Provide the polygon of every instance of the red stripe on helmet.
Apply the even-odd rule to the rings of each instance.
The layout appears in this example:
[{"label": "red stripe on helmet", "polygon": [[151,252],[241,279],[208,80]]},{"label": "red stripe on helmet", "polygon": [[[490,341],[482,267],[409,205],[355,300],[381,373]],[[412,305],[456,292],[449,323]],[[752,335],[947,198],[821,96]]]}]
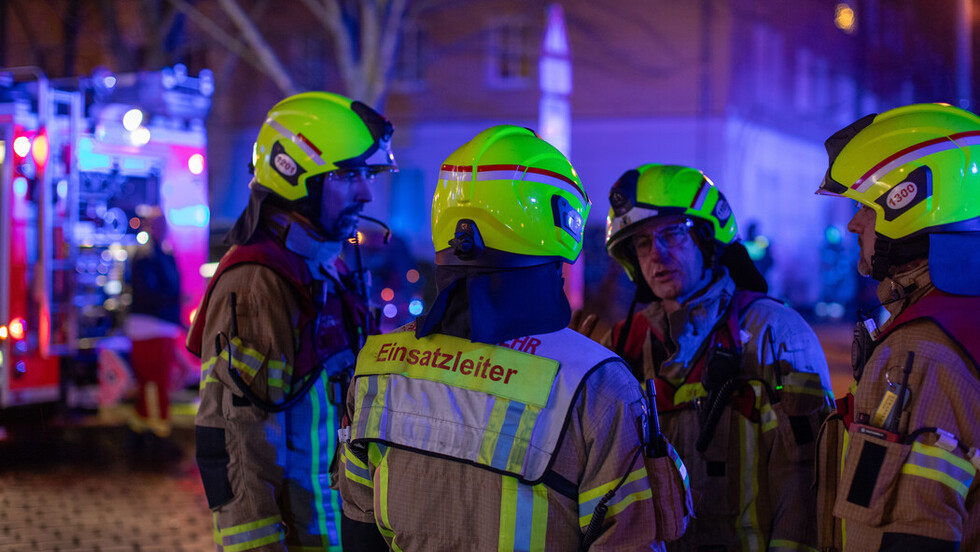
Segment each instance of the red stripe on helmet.
[{"label": "red stripe on helmet", "polygon": [[[510,170],[520,172],[529,172],[544,175],[564,181],[573,187],[583,198],[587,198],[584,189],[573,180],[559,173],[553,171],[520,165],[501,165],[481,165],[476,167],[481,171],[506,171]],[[445,171],[473,172],[474,166],[459,166],[444,164],[440,169]]]},{"label": "red stripe on helmet", "polygon": [[851,187],[851,189],[856,189],[860,187],[865,180],[886,165],[901,157],[918,149],[941,143],[948,140],[953,141],[962,138],[974,136],[980,136],[980,131],[966,131],[953,134],[947,137],[938,137],[910,146],[899,151],[886,158],[874,166],[858,179]]}]

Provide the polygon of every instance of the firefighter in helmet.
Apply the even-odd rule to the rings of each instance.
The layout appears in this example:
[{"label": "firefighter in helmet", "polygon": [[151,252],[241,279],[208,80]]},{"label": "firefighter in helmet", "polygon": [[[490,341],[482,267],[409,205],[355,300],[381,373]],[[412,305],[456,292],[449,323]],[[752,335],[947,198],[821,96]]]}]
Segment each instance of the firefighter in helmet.
[{"label": "firefighter in helmet", "polygon": [[[815,435],[833,400],[825,357],[817,337],[798,313],[765,295],[767,285],[737,238],[738,226],[726,198],[700,170],[678,165],[647,164],[625,172],[611,188],[606,244],[608,253],[624,268],[637,289],[627,317],[602,340],[627,361],[637,379],[656,389],[656,402],[664,434],[676,447],[689,470],[696,517],[681,540],[668,544],[668,550],[699,551],[802,550],[815,545],[815,503],[809,498]],[[637,313],[637,303],[649,303]]]},{"label": "firefighter in helmet", "polygon": [[980,185],[977,166],[980,155],[980,117],[947,104],[917,104],[865,116],[828,138],[829,169],[817,192],[856,200],[858,209],[846,228],[857,235],[860,249],[857,271],[878,281],[878,299],[889,315],[880,327],[873,316],[859,322],[855,336],[853,393],[838,402],[838,413],[827,420],[820,446],[819,490],[821,547],[826,550],[980,550],[980,506],[977,489],[980,404],[980,328],[976,318],[980,308]]},{"label": "firefighter in helmet", "polygon": [[347,381],[363,339],[377,328],[353,273],[338,259],[342,242],[354,235],[361,208],[372,199],[372,184],[377,174],[397,170],[390,146],[393,125],[366,104],[327,92],[307,92],[285,98],[271,108],[254,142],[249,204],[227,237],[232,246],[221,260],[204,297],[188,339],[188,348],[202,359],[201,404],[196,420],[198,465],[215,522],[215,539],[220,550],[340,550],[341,516],[338,492],[331,489],[329,476]]},{"label": "firefighter in helmet", "polygon": [[432,236],[436,249],[438,297],[428,312],[398,332],[369,339],[359,358],[347,402],[352,421],[344,442],[345,477],[340,484],[345,512],[350,518],[374,525],[385,540],[377,550],[431,551],[480,550],[579,550],[592,545],[604,549],[663,549],[660,541],[676,537],[684,528],[687,513],[684,468],[671,447],[656,435],[658,453],[645,454],[647,415],[641,389],[619,357],[569,328],[570,307],[562,288],[561,266],[578,258],[590,202],[573,167],[559,151],[526,128],[504,125],[488,128],[451,154],[442,166],[432,205]]}]

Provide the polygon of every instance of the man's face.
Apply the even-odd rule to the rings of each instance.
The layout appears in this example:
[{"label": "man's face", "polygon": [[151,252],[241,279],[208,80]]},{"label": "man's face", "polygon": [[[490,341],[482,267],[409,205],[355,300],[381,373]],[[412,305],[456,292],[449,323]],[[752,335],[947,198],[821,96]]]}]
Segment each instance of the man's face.
[{"label": "man's face", "polygon": [[847,226],[847,230],[857,235],[860,248],[860,254],[858,262],[858,272],[863,276],[870,276],[872,271],[872,258],[875,248],[876,237],[875,230],[876,214],[874,210],[867,206],[859,204],[859,209],[849,222]]},{"label": "man's face", "polygon": [[689,219],[678,217],[657,218],[642,228],[632,238],[633,244],[644,279],[656,296],[666,301],[681,302],[707,284],[709,277],[706,273],[702,254],[693,237]]},{"label": "man's face", "polygon": [[356,229],[359,215],[364,205],[374,199],[371,188],[376,176],[366,168],[362,169],[333,171],[325,177],[322,199],[320,223],[331,239],[339,240],[346,239],[352,236]]}]

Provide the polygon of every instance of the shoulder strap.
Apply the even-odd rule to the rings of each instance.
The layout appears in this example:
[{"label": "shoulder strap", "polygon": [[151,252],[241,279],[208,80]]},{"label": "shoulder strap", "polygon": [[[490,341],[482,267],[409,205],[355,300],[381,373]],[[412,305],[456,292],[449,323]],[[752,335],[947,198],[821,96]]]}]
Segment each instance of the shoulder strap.
[{"label": "shoulder strap", "polygon": [[[302,258],[280,246],[264,233],[260,233],[254,242],[243,245],[235,245],[223,256],[215,273],[210,280],[200,307],[188,336],[186,348],[196,356],[201,357],[203,334],[209,300],[217,281],[222,274],[231,268],[242,264],[253,263],[268,267],[284,278],[301,294],[309,299],[310,292],[309,287],[312,277],[306,264]],[[311,305],[311,300],[301,302],[305,305]],[[304,313],[312,316],[312,313]]]},{"label": "shoulder strap", "polygon": [[951,340],[957,343],[972,363],[975,373],[980,369],[980,326],[977,322],[977,316],[980,311],[980,297],[955,295],[947,293],[935,288],[900,313],[882,332],[878,340],[879,343],[891,332],[903,325],[918,319],[928,319],[935,323]]}]

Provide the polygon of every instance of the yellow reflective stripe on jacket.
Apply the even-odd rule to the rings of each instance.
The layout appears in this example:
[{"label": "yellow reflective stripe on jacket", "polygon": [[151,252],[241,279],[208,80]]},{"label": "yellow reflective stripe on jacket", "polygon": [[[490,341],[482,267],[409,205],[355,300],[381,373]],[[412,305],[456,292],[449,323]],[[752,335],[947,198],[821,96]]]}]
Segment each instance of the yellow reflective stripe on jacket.
[{"label": "yellow reflective stripe on jacket", "polygon": [[216,362],[218,357],[213,357],[202,363],[201,368],[200,389],[204,388],[206,384],[213,383],[220,383],[219,380],[212,375],[213,366]]},{"label": "yellow reflective stripe on jacket", "polygon": [[379,488],[376,489],[374,495],[374,503],[376,523],[380,533],[387,540],[390,547],[393,551],[402,552],[394,540],[395,534],[391,528],[388,510],[389,503],[388,498],[389,477],[388,460],[387,455],[382,455],[380,462],[377,469]]},{"label": "yellow reflective stripe on jacket", "polygon": [[265,359],[265,356],[253,348],[247,347],[239,337],[236,337],[231,340],[230,346],[221,353],[222,358],[227,358],[228,351],[231,350],[231,365],[236,369],[248,376],[249,380],[255,376],[261,367]]},{"label": "yellow reflective stripe on jacket", "polygon": [[958,493],[961,497],[965,498],[977,470],[966,460],[961,458],[946,450],[935,446],[925,445],[919,442],[914,442],[910,454],[902,468],[900,473],[929,479],[946,485]]},{"label": "yellow reflective stripe on jacket", "polygon": [[760,417],[761,429],[763,433],[770,431],[778,426],[778,418],[770,403],[768,401],[763,404],[760,410]]},{"label": "yellow reflective stripe on jacket", "polygon": [[498,551],[540,551],[545,550],[548,514],[548,491],[544,483],[532,486],[522,484],[515,478],[502,475]]},{"label": "yellow reflective stripe on jacket", "polygon": [[216,527],[215,539],[217,544],[222,547],[224,552],[236,552],[250,550],[268,544],[283,541],[282,522],[281,516],[272,516],[257,521],[221,529]]},{"label": "yellow reflective stripe on jacket", "polygon": [[761,429],[764,433],[776,428],[778,424],[778,419],[768,400],[763,400],[768,398],[761,383],[754,381],[749,383],[754,395],[754,407],[759,412]]},{"label": "yellow reflective stripe on jacket", "polygon": [[819,374],[806,372],[792,372],[782,376],[782,391],[784,392],[809,395],[824,398],[832,398],[832,391],[824,388]]},{"label": "yellow reflective stripe on jacket", "polygon": [[695,383],[689,383],[681,385],[675,392],[673,402],[675,406],[678,406],[693,401],[698,398],[707,397],[707,392],[702,383],[699,382]]},{"label": "yellow reflective stripe on jacket", "polygon": [[[499,436],[499,432],[486,432],[482,441],[478,457],[478,462],[485,465],[490,465],[494,456],[494,453]],[[506,415],[509,405],[508,401],[498,400],[494,402],[486,427],[498,428],[503,427],[504,419]]]},{"label": "yellow reflective stripe on jacket", "polygon": [[819,552],[816,548],[797,542],[784,539],[771,539],[769,545],[768,552],[781,552],[785,551],[802,552]]},{"label": "yellow reflective stripe on jacket", "polygon": [[292,366],[288,364],[283,360],[275,361],[270,360],[267,365],[268,373],[267,379],[269,387],[279,388],[288,391],[292,377]]},{"label": "yellow reflective stripe on jacket", "polygon": [[738,441],[739,445],[740,486],[739,493],[741,514],[736,525],[736,531],[742,544],[742,550],[761,550],[764,545],[759,519],[758,506],[758,476],[759,470],[757,445],[759,438],[755,424],[742,416],[736,416],[739,429]]},{"label": "yellow reflective stripe on jacket", "polygon": [[373,488],[373,481],[368,466],[357,457],[351,449],[349,445],[344,445],[341,459],[347,479],[353,481],[370,488]]},{"label": "yellow reflective stripe on jacket", "polygon": [[[632,503],[652,497],[652,491],[649,485],[648,474],[645,467],[641,466],[640,468],[630,473],[623,484],[606,504],[608,509],[606,515],[608,519],[623,511]],[[617,480],[579,494],[579,526],[584,529],[590,524],[596,507],[604,495],[612,489],[619,483],[619,478]]]}]

